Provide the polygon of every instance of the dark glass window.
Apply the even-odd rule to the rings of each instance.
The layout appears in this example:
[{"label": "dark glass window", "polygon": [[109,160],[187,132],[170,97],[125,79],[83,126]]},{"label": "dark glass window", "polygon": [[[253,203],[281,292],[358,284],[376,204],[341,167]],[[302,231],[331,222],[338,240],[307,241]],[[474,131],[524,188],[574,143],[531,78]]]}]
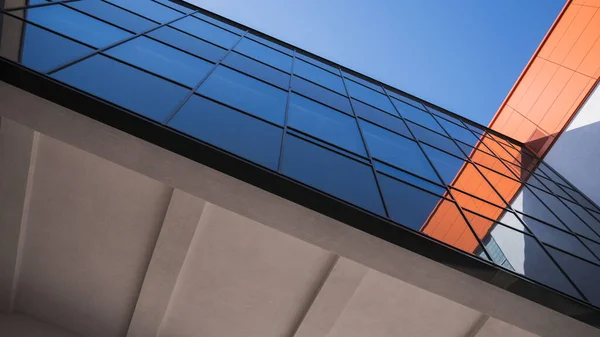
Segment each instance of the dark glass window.
[{"label": "dark glass window", "polygon": [[439,201],[440,197],[416,188],[412,186],[399,181],[382,174],[378,174],[378,178],[384,199],[391,217],[395,221],[405,226],[418,231],[421,229]]},{"label": "dark glass window", "polygon": [[391,113],[395,115],[395,110],[392,104],[387,96],[350,80],[345,81],[349,94],[353,97],[364,102],[373,106]]},{"label": "dark glass window", "polygon": [[378,109],[376,109],[359,101],[352,100],[354,109],[356,115],[382,127],[392,130],[407,137],[412,139],[412,136],[408,130],[403,120],[397,117],[395,117]]},{"label": "dark glass window", "polygon": [[575,236],[554,228],[527,216],[523,216],[522,218],[529,228],[538,239],[545,243],[549,244],[581,257],[594,261],[594,257]]},{"label": "dark glass window", "polygon": [[305,55],[297,52],[296,57],[302,60],[310,63],[317,66],[329,71],[335,74],[336,75],[340,75],[340,70],[336,67],[320,61],[311,57]]},{"label": "dark glass window", "polygon": [[191,87],[196,86],[200,80],[204,77],[213,66],[213,64],[193,56],[172,48],[164,44],[142,36],[110,49],[104,53],[157,74]]},{"label": "dark glass window", "polygon": [[283,126],[285,108],[287,99],[287,92],[267,84],[225,67],[220,66],[216,69],[200,87],[197,91],[201,94],[214,99],[251,114]]},{"label": "dark glass window", "polygon": [[124,39],[130,37],[132,34],[86,15],[73,10],[61,5],[46,6],[29,9],[27,19],[32,22],[40,25],[95,47],[103,47]]},{"label": "dark glass window", "polygon": [[270,48],[247,38],[243,38],[236,46],[234,50],[279,69],[286,72],[291,72],[292,61],[291,57],[276,50]]},{"label": "dark glass window", "polygon": [[343,76],[357,83],[359,83],[366,87],[384,94],[382,87],[378,84],[373,83],[369,81],[353,75],[347,72],[343,71]]},{"label": "dark glass window", "polygon": [[393,99],[393,103],[403,118],[410,120],[437,132],[444,133],[443,129],[439,125],[433,118],[429,113],[423,111],[403,102]]},{"label": "dark glass window", "polygon": [[598,207],[597,207],[593,204],[586,198],[580,193],[574,190],[569,188],[563,187],[566,193],[570,195],[572,199],[576,201],[581,205],[589,209],[597,212],[598,211]]},{"label": "dark glass window", "polygon": [[370,123],[360,120],[360,124],[371,155],[372,157],[415,174],[434,181],[438,181],[437,177],[431,166],[415,142]]},{"label": "dark glass window", "polygon": [[158,2],[166,6],[186,14],[191,13],[194,11],[188,8],[177,4],[172,1],[168,0],[152,0]]},{"label": "dark glass window", "polygon": [[363,156],[367,156],[356,122],[354,118],[296,94],[292,94],[288,114],[288,126],[345,149]]},{"label": "dark glass window", "polygon": [[586,236],[590,238],[598,238],[586,225],[583,221],[576,216],[575,213],[568,208],[557,198],[551,195],[540,190],[535,189],[531,189],[533,193],[541,199],[557,216],[568,227],[574,232]]},{"label": "dark glass window", "polygon": [[531,191],[532,189],[527,187],[523,187],[520,192],[511,203],[511,207],[519,212],[536,218],[562,229],[567,230],[567,229],[556,217]]},{"label": "dark glass window", "polygon": [[277,86],[285,90],[288,89],[290,82],[290,75],[249,58],[235,52],[231,52],[223,61],[222,63],[250,75]]},{"label": "dark glass window", "polygon": [[105,0],[107,1],[153,20],[163,23],[169,21],[173,20],[179,17],[183,16],[183,14],[160,4],[156,3],[152,1],[142,0],[129,0],[125,1],[111,0]]},{"label": "dark glass window", "polygon": [[158,24],[154,22],[121,9],[108,3],[101,1],[78,1],[67,3],[66,5],[102,19],[112,23],[122,28],[138,33],[145,31],[157,25]]},{"label": "dark glass window", "polygon": [[597,286],[600,284],[600,267],[574,257],[568,255],[555,249],[549,248],[548,249],[550,253],[571,279],[592,304],[600,307],[600,287]]},{"label": "dark glass window", "polygon": [[491,230],[489,234],[496,242],[512,267],[513,271],[549,286],[562,291],[574,297],[580,298],[577,292],[533,237],[516,231],[510,228],[500,225],[496,225]]},{"label": "dark glass window", "polygon": [[271,41],[265,38],[263,38],[255,34],[249,32],[248,37],[255,41],[262,43],[262,44],[270,47],[281,52],[289,55],[293,55],[292,51],[288,48],[277,43]]},{"label": "dark glass window", "polygon": [[[564,202],[571,211],[578,215],[589,227],[597,233],[600,231],[600,222],[581,206],[577,204],[565,200]],[[598,238],[595,234],[594,236],[590,236],[590,238]]]},{"label": "dark glass window", "polygon": [[446,132],[453,138],[457,140],[467,144],[473,147],[477,144],[479,140],[472,132],[465,128],[439,117],[434,117],[437,121],[441,123]]},{"label": "dark glass window", "polygon": [[419,178],[415,176],[381,162],[374,160],[373,164],[377,171],[384,173],[390,176],[411,184],[422,188],[436,194],[440,196],[444,196],[446,192],[445,188],[441,186]]},{"label": "dark glass window", "polygon": [[149,33],[148,36],[157,39],[161,41],[213,62],[216,62],[224,56],[227,50],[210,43],[177,30],[168,26],[164,26]]},{"label": "dark glass window", "polygon": [[442,178],[445,184],[451,184],[454,179],[465,163],[464,161],[455,157],[426,145],[423,145],[423,149]]},{"label": "dark glass window", "polygon": [[294,73],[298,75],[335,91],[343,95],[346,95],[345,89],[341,77],[331,74],[331,73],[301,60],[296,59],[294,66]]},{"label": "dark glass window", "polygon": [[380,215],[385,215],[384,210],[374,177],[372,169],[368,166],[324,148],[288,134],[285,140],[282,168],[282,173],[294,179]]},{"label": "dark glass window", "polygon": [[348,98],[304,80],[294,76],[292,82],[291,86],[294,91],[334,108],[352,115],[352,110]]},{"label": "dark glass window", "polygon": [[437,133],[431,131],[412,122],[408,121],[409,127],[417,140],[421,141],[431,145],[459,157],[464,157],[464,155],[453,141],[450,139]]},{"label": "dark glass window", "polygon": [[194,16],[212,24],[232,32],[236,34],[241,35],[245,32],[241,29],[234,26],[213,18],[207,15],[205,15],[201,13],[197,13],[192,16]]},{"label": "dark glass window", "polygon": [[46,72],[77,58],[90,53],[94,50],[87,47],[32,25],[25,24],[25,37],[23,41],[22,60],[22,64],[40,72]]},{"label": "dark glass window", "polygon": [[188,93],[187,89],[116,61],[100,55],[95,55],[55,73],[52,77],[111,102],[155,120],[162,121],[170,114]]},{"label": "dark glass window", "polygon": [[394,98],[403,102],[411,105],[421,109],[425,109],[422,103],[421,103],[402,94],[395,92],[394,90],[386,89],[386,91],[390,97]]},{"label": "dark glass window", "polygon": [[168,124],[176,129],[264,166],[277,171],[282,135],[282,129],[201,97],[193,95],[190,99]]},{"label": "dark glass window", "polygon": [[600,260],[600,244],[590,240],[586,238],[580,237],[584,243],[593,253],[596,257],[597,258]]},{"label": "dark glass window", "polygon": [[211,42],[224,48],[229,49],[239,40],[240,36],[232,33],[223,29],[201,20],[191,16],[174,22],[175,23],[169,24],[174,27],[182,30],[207,41]]}]

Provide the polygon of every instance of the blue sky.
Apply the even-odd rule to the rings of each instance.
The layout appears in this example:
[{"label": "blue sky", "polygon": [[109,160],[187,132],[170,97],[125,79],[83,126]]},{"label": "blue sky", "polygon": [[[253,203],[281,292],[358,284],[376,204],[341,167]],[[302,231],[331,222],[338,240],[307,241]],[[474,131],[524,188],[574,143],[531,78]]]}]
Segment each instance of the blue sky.
[{"label": "blue sky", "polygon": [[204,8],[304,49],[429,101],[485,125],[489,122],[564,5],[564,0],[320,0],[187,0]]}]

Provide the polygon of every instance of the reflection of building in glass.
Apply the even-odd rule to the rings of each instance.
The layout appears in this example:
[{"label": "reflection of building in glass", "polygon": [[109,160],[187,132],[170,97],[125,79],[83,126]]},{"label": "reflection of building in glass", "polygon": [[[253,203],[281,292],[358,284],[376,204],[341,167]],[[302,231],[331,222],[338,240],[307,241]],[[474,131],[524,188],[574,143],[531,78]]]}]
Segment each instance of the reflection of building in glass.
[{"label": "reflection of building in glass", "polygon": [[[570,23],[592,7],[569,4],[490,125],[483,127],[434,105],[270,37],[184,3],[165,0],[108,1],[37,1],[2,11],[0,43],[4,81],[258,187],[378,237],[441,262],[588,323],[600,314],[600,224],[600,184],[594,176],[598,166],[595,131],[598,120],[598,99],[593,93],[580,109],[599,75],[600,63],[600,13],[589,16],[590,23],[577,33],[587,40],[568,46]],[[542,300],[547,296],[560,296],[560,301]]]}]

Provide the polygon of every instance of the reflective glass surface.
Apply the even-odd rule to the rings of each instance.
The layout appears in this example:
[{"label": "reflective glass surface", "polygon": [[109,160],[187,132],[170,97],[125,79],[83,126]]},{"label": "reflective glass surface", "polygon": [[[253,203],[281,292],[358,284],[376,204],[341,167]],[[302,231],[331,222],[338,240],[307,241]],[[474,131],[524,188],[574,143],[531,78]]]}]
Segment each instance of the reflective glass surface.
[{"label": "reflective glass surface", "polygon": [[276,124],[283,125],[285,115],[286,101],[286,92],[273,86],[257,80],[236,71],[223,67],[218,67],[199,88],[197,92],[201,94]]},{"label": "reflective glass surface", "polygon": [[213,66],[213,64],[196,57],[170,47],[164,44],[145,37],[139,37],[103,52],[106,54],[159,75],[163,76],[190,87],[196,86],[199,82],[208,72]]},{"label": "reflective glass surface", "polygon": [[239,40],[240,36],[192,16],[189,16],[171,23],[170,26],[178,29],[227,49],[231,48],[235,43]]},{"label": "reflective glass surface", "polygon": [[109,105],[131,118],[151,119],[153,127],[159,125],[175,135],[222,152],[223,156],[274,179],[282,179],[306,196],[332,199],[331,213],[352,209],[378,218],[395,230],[405,227],[468,253],[475,259],[484,259],[526,278],[598,306],[598,283],[600,279],[600,209],[571,183],[528,150],[526,146],[412,96],[359,75],[296,48],[201,10],[195,11],[168,0],[96,1],[86,0],[23,10],[31,24],[4,14],[0,56],[46,75],[79,92],[99,99],[98,107]]},{"label": "reflective glass surface", "polygon": [[[292,94],[288,114],[288,126],[345,149],[366,157],[366,153],[355,118],[354,118],[311,100],[296,94]],[[336,130],[336,132],[331,132],[331,130]]]},{"label": "reflective glass surface", "polygon": [[291,72],[292,62],[292,58],[289,56],[271,48],[247,38],[243,38],[236,46],[234,50],[240,53],[265,63],[276,68],[286,72]]}]

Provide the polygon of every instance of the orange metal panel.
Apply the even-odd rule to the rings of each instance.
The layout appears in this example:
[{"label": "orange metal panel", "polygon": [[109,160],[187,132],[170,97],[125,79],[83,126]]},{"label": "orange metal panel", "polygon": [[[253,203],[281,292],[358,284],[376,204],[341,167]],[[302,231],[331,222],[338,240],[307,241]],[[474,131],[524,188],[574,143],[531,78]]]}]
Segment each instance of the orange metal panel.
[{"label": "orange metal panel", "polygon": [[585,28],[567,55],[562,64],[566,67],[572,69],[577,69],[580,64],[585,58],[600,35],[600,10],[595,9],[595,14]]},{"label": "orange metal panel", "polygon": [[525,116],[527,116],[531,108],[535,103],[554,75],[557,71],[560,66],[556,64],[548,61],[545,61],[540,71],[531,85],[518,105],[514,107],[518,112]]},{"label": "orange metal panel", "polygon": [[598,78],[598,74],[597,72],[600,68],[600,39],[597,39],[579,66],[577,67],[577,71],[581,73],[591,77]]},{"label": "orange metal panel", "polygon": [[513,92],[510,96],[508,101],[508,105],[512,106],[513,108],[517,106],[525,95],[531,85],[535,79],[537,75],[541,70],[543,66],[547,61],[543,59],[539,58],[535,58],[532,62],[528,71],[522,77],[519,86],[515,87]]},{"label": "orange metal panel", "polygon": [[600,7],[600,0],[586,0],[584,4],[588,6]]},{"label": "orange metal panel", "polygon": [[539,124],[540,128],[544,130],[548,134],[554,134],[560,132],[564,125],[565,116],[574,114],[571,108],[586,89],[586,85],[590,82],[590,78],[584,75],[575,72],[561,93],[556,99],[542,120]]},{"label": "orange metal panel", "polygon": [[581,10],[582,6],[571,5],[567,4],[559,20],[555,24],[550,34],[547,35],[539,50],[538,56],[544,58],[549,58],[551,54],[579,12]]},{"label": "orange metal panel", "polygon": [[560,67],[548,82],[541,94],[537,96],[536,101],[532,107],[527,113],[521,109],[520,112],[526,115],[530,121],[535,124],[539,124],[547,112],[554,102],[554,101],[560,94],[574,73],[572,70],[566,68]]},{"label": "orange metal panel", "polygon": [[575,44],[584,31],[596,12],[598,8],[583,6],[582,7],[569,27],[558,43],[548,59],[556,63],[561,64],[572,49]]}]

